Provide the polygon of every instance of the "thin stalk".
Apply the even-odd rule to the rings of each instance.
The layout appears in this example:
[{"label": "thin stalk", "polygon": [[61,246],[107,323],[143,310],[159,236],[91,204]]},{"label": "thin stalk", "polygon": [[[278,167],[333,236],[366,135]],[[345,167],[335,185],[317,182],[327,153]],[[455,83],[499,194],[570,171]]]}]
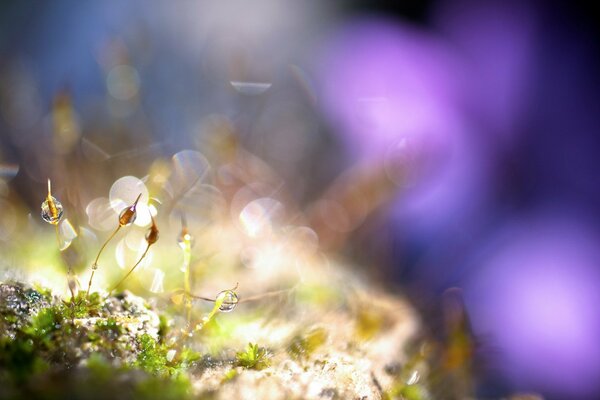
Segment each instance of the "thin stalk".
[{"label": "thin stalk", "polygon": [[[277,290],[242,298],[241,296],[237,304],[255,301],[261,300],[268,297],[272,297],[276,296],[293,291],[298,287],[296,285],[290,288]],[[209,302],[216,302],[216,299],[206,297],[193,294],[188,292],[183,292],[188,296],[194,299],[201,300]]]},{"label": "thin stalk", "polygon": [[61,258],[67,267],[67,282],[71,295],[71,301],[74,302],[75,298],[75,294],[73,288],[71,284],[72,280],[72,269],[71,265],[67,263],[63,256],[62,248],[61,243],[59,231],[58,224],[55,224],[55,230],[58,248],[61,256]]},{"label": "thin stalk", "polygon": [[109,296],[111,295],[114,290],[118,287],[126,280],[145,257],[147,254],[150,248],[151,244],[148,244],[145,250],[141,256],[138,260],[128,272],[109,292]]},{"label": "thin stalk", "polygon": [[121,228],[121,225],[118,225],[117,227],[104,243],[100,249],[97,255],[93,264],[92,265],[92,272],[89,280],[88,287],[86,293],[86,297],[89,297],[91,286],[95,272],[98,267],[98,262],[101,255],[101,254],[109,242],[111,241]]}]

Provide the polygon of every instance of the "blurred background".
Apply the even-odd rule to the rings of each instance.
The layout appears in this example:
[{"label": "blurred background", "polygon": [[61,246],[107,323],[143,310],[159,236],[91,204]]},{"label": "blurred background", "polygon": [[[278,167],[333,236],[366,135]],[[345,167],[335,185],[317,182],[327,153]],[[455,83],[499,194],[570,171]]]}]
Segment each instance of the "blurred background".
[{"label": "blurred background", "polygon": [[[147,226],[161,204],[167,208],[167,226],[177,232],[182,216],[198,238],[214,218],[238,218],[249,237],[262,228],[265,214],[272,220],[281,206],[287,208],[287,223],[297,225],[294,235],[325,253],[343,257],[355,271],[412,298],[433,332],[439,324],[439,305],[447,289],[459,287],[479,346],[479,396],[493,399],[515,390],[535,391],[550,399],[591,399],[600,397],[600,75],[598,31],[592,6],[574,2],[450,0],[442,1],[280,1],[160,2],[159,1],[56,2],[3,1],[0,8],[0,268],[13,274],[22,254],[32,255],[23,238],[35,241],[43,223],[37,217],[48,177],[53,181],[53,194],[63,202],[70,223],[60,227],[65,249],[76,236],[89,237],[92,243],[115,227],[112,215],[137,196],[136,184],[145,188],[139,226]],[[252,263],[257,247],[240,249],[242,263]],[[121,259],[135,259],[137,246],[125,241],[134,254],[121,253]]]}]

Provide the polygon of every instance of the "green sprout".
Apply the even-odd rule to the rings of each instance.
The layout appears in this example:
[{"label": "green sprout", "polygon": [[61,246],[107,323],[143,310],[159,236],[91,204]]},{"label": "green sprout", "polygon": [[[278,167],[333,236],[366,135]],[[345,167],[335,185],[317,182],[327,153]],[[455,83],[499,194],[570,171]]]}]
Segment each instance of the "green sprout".
[{"label": "green sprout", "polygon": [[245,351],[236,353],[236,365],[247,369],[251,369],[262,370],[270,365],[270,357],[268,351],[263,347],[259,347],[258,344],[248,343],[245,349]]}]

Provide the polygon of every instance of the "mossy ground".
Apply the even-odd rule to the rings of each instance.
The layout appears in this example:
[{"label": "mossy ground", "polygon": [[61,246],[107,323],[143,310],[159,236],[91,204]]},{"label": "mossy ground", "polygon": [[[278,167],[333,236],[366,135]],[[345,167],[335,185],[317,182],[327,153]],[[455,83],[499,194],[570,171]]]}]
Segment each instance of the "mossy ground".
[{"label": "mossy ground", "polygon": [[[439,346],[428,347],[414,340],[418,325],[416,316],[406,303],[382,293],[365,295],[352,290],[328,287],[326,296],[316,286],[306,285],[286,294],[276,302],[242,305],[234,312],[216,316],[191,337],[182,329],[184,317],[181,309],[167,302],[153,309],[142,299],[127,292],[108,297],[93,293],[89,298],[81,294],[73,300],[60,300],[47,290],[35,289],[16,283],[0,284],[1,305],[0,310],[0,398],[58,398],[67,393],[74,399],[114,398],[118,399],[253,398],[330,398],[403,399],[416,400],[437,398],[436,392],[441,385],[452,388],[445,398],[461,398],[470,388],[454,384],[464,377],[452,378],[440,361],[445,350]],[[452,371],[464,370],[462,363]],[[196,313],[207,315],[209,309]]]}]

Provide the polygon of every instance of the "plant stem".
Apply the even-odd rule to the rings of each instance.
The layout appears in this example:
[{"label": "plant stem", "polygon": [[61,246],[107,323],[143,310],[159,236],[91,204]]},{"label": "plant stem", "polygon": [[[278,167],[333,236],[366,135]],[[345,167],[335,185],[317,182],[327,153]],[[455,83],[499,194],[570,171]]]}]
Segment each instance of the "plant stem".
[{"label": "plant stem", "polygon": [[72,302],[73,302],[75,298],[75,294],[73,288],[71,284],[72,280],[72,270],[71,265],[67,262],[63,256],[63,254],[60,237],[59,231],[58,224],[55,224],[55,230],[58,248],[61,256],[61,258],[67,267],[67,283],[71,294],[71,298]]},{"label": "plant stem", "polygon": [[88,285],[88,287],[86,293],[86,297],[89,297],[89,295],[93,279],[95,272],[98,267],[98,262],[101,255],[101,254],[107,245],[114,237],[117,234],[121,227],[121,225],[118,225],[117,227],[104,243],[101,247],[92,266],[92,271]]},{"label": "plant stem", "polygon": [[109,292],[109,296],[118,287],[126,280],[145,257],[147,254],[151,245],[152,244],[148,244],[145,250],[141,256],[131,269],[128,272]]}]

